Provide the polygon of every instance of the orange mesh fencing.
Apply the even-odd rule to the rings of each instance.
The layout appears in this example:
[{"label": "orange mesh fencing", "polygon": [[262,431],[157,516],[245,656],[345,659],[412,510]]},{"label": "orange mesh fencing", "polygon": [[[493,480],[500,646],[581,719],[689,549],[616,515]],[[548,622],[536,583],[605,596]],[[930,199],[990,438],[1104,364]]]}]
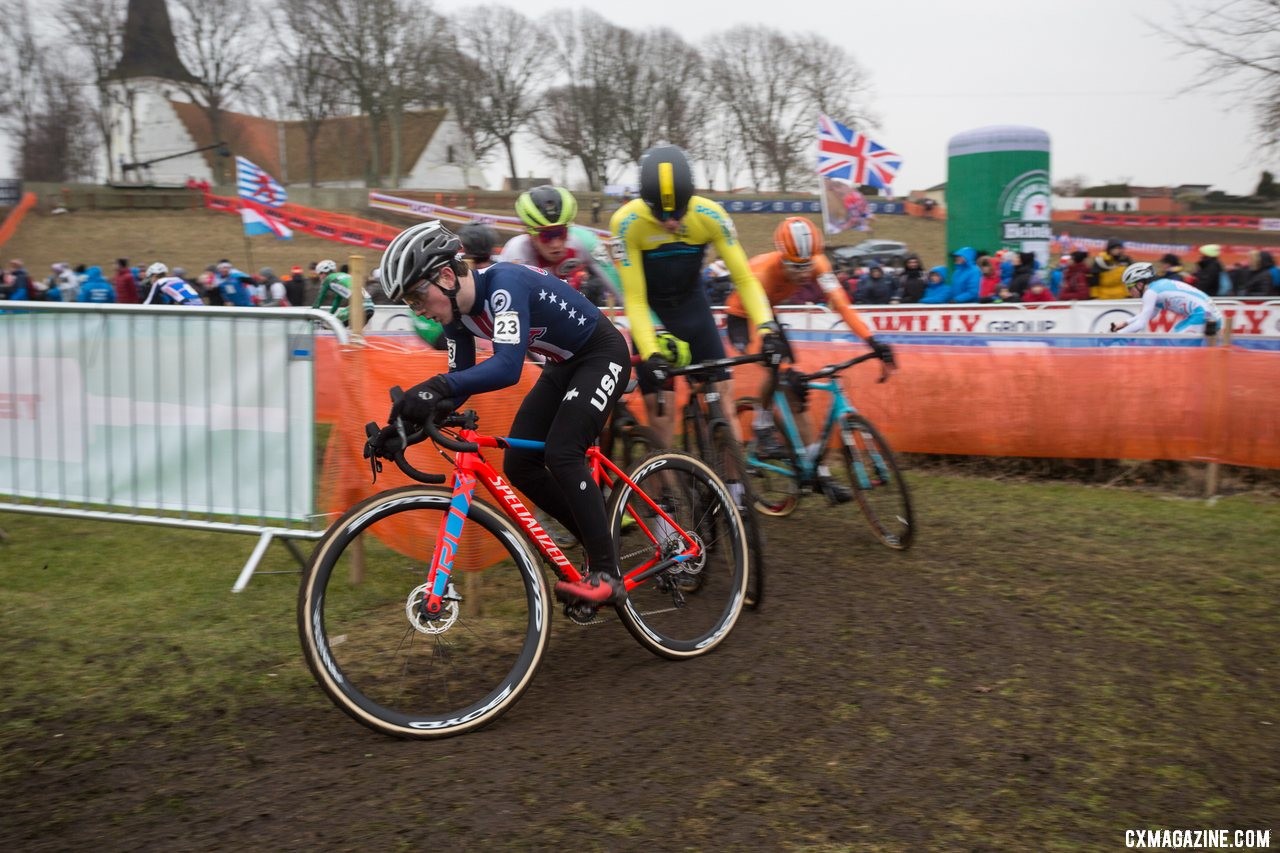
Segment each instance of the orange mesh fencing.
[{"label": "orange mesh fencing", "polygon": [[[384,424],[391,405],[387,389],[397,385],[407,388],[447,369],[447,359],[443,353],[413,343],[406,345],[371,337],[363,346],[332,347],[331,359],[325,360],[326,370],[336,370],[336,374],[318,374],[317,389],[324,387],[336,422],[327,446],[321,481],[320,506],[336,516],[360,500],[387,489],[415,483],[388,460],[374,485],[369,464],[363,457],[364,425],[372,420]],[[465,405],[478,411],[481,432],[505,436],[517,409],[537,377],[537,366],[527,364],[521,382],[505,390],[470,398]],[[375,532],[380,541],[397,552],[422,562],[430,559],[438,530],[414,529],[405,517],[379,522]],[[454,567],[470,571],[484,568],[501,559],[503,551],[488,537],[468,540],[464,537]],[[410,449],[406,456],[417,469],[439,474],[452,471],[451,458],[438,455],[429,441]],[[482,456],[501,473],[504,452],[485,448]],[[476,498],[488,495],[483,486],[478,486]]]},{"label": "orange mesh fencing", "polygon": [[[1066,458],[1169,459],[1280,469],[1280,354],[1229,347],[1196,348],[1158,347],[1054,348],[1016,345],[992,347],[902,346],[895,348],[899,369],[881,384],[879,362],[867,362],[842,373],[843,385],[854,403],[881,431],[896,451],[915,453]],[[372,338],[362,347],[317,346],[317,417],[334,420],[322,477],[321,506],[336,514],[377,491],[412,482],[389,463],[374,486],[362,451],[366,421],[384,422],[390,405],[386,390],[394,385],[408,387],[446,369],[445,355],[429,349]],[[509,430],[514,413],[537,377],[538,367],[528,364],[518,385],[467,401],[480,413],[482,431],[502,436]],[[380,535],[390,547],[415,559],[428,559],[437,533],[386,524]],[[799,367],[807,371],[848,358],[855,350],[847,344],[795,343]],[[736,369],[730,398],[758,395],[764,369],[750,365]],[[451,466],[425,443],[410,450],[410,458],[420,469],[444,474]],[[457,564],[464,569],[483,568],[500,555],[464,551]],[[815,423],[827,413],[825,395],[813,394],[809,416]],[[501,472],[502,451],[485,450],[485,458]],[[686,396],[682,387],[672,405],[675,413]],[[632,410],[644,420],[644,406],[633,401]]]}]

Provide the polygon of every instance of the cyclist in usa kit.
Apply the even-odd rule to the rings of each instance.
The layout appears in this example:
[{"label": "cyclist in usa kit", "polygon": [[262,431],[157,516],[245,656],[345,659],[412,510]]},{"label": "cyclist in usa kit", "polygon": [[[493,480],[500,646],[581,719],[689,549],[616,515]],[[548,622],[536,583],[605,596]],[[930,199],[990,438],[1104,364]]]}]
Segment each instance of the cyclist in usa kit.
[{"label": "cyclist in usa kit", "polygon": [[713,200],[693,194],[692,172],[685,153],[676,146],[658,146],[645,153],[640,163],[640,197],[622,206],[612,217],[611,230],[615,240],[626,313],[634,345],[641,358],[637,373],[652,423],[664,443],[671,442],[671,419],[657,416],[656,393],[666,381],[672,361],[660,349],[651,309],[669,333],[688,343],[691,360],[697,362],[725,357],[725,350],[700,278],[706,247],[711,244],[725,263],[747,314],[760,333],[762,349],[777,358],[790,358],[790,351],[779,331],[760,283],[752,272],[728,214]]},{"label": "cyclist in usa kit", "polygon": [[1146,331],[1150,321],[1162,308],[1183,318],[1173,327],[1173,332],[1198,332],[1208,336],[1216,335],[1222,323],[1222,314],[1209,296],[1193,285],[1171,279],[1158,277],[1152,264],[1148,262],[1133,263],[1125,269],[1122,280],[1132,298],[1142,298],[1142,306],[1138,315],[1128,323],[1119,322],[1111,324],[1111,331],[1124,334]]},{"label": "cyclist in usa kit", "polygon": [[[585,452],[598,436],[630,377],[630,358],[625,339],[584,296],[546,271],[502,262],[474,271],[457,257],[463,247],[458,237],[436,221],[427,221],[402,232],[387,247],[380,263],[380,279],[387,298],[405,301],[415,313],[440,322],[447,340],[450,369],[410,388],[392,407],[390,421],[400,417],[420,424],[458,409],[469,396],[510,387],[519,381],[527,351],[546,357],[541,375],[519,407],[510,430],[511,437],[545,442],[544,450],[506,449],[504,471],[512,483],[583,543],[590,569],[580,583],[557,582],[556,597],[598,604],[612,602],[625,595],[612,538],[606,523],[603,497],[588,470]],[[475,338],[492,340],[493,356],[477,364]]]}]

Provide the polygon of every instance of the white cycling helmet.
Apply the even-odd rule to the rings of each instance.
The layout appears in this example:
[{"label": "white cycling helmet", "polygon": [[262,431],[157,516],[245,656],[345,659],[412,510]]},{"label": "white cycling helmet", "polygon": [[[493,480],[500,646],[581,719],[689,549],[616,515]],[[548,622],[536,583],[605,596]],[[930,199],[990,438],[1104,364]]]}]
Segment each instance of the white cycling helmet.
[{"label": "white cycling helmet", "polygon": [[317,263],[315,270],[317,275],[322,277],[328,275],[337,271],[337,265],[334,260],[326,259]]},{"label": "white cycling helmet", "polygon": [[154,262],[146,270],[146,277],[159,276],[165,276],[169,273],[167,266],[161,262]]},{"label": "white cycling helmet", "polygon": [[[457,260],[463,247],[460,238],[438,221],[432,220],[414,225],[397,235],[386,248],[379,264],[379,279],[385,295],[391,300],[401,300],[405,289],[434,276],[443,266]],[[452,298],[456,293],[456,287],[452,292],[440,288]]]},{"label": "white cycling helmet", "polygon": [[1134,286],[1143,285],[1153,280],[1157,277],[1153,264],[1149,262],[1139,262],[1129,265],[1125,270],[1122,277],[1123,283],[1128,286]]}]

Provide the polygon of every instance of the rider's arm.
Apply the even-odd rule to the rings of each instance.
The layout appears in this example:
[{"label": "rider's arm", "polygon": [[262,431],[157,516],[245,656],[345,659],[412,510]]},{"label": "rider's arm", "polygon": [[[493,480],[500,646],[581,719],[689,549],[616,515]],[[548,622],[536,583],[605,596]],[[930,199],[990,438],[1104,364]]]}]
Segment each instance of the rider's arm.
[{"label": "rider's arm", "polygon": [[752,271],[746,255],[741,246],[728,215],[718,203],[698,197],[698,212],[709,218],[715,226],[712,240],[717,252],[726,265],[743,307],[754,326],[758,327],[775,319],[762,286]]},{"label": "rider's arm", "polygon": [[633,202],[618,209],[611,220],[611,232],[618,241],[618,247],[622,255],[618,270],[622,287],[624,308],[633,342],[641,358],[646,359],[657,350],[655,327],[647,300],[647,285],[643,268],[643,259],[636,233],[640,215]]},{"label": "rider's arm", "polygon": [[1143,294],[1141,310],[1137,316],[1126,325],[1116,332],[1121,333],[1141,332],[1146,330],[1150,321],[1154,316],[1157,310],[1158,293],[1152,286],[1148,286]]},{"label": "rider's arm", "polygon": [[[475,364],[474,339],[464,328],[458,338],[469,340],[470,347],[469,354],[457,346],[451,352],[451,371],[447,377],[448,385],[457,398],[496,390],[516,384],[521,378],[525,355],[528,349],[530,312],[527,293],[511,288],[511,303],[493,317],[494,326],[492,335],[493,355],[480,364]],[[464,357],[471,363],[465,366]]]},{"label": "rider's arm", "polygon": [[320,309],[327,295],[329,289],[328,284],[328,276],[321,282],[319,290],[312,306],[313,309]]},{"label": "rider's arm", "polygon": [[826,296],[829,306],[838,313],[851,330],[865,341],[874,334],[866,323],[852,306],[845,291],[832,271],[828,260],[824,257],[815,258],[815,271],[818,283]]}]

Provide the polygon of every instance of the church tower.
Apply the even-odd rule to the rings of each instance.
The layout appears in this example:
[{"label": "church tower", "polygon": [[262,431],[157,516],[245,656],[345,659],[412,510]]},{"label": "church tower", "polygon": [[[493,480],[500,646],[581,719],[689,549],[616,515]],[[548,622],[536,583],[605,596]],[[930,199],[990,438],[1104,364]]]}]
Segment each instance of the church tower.
[{"label": "church tower", "polygon": [[[116,162],[106,164],[111,182],[181,184],[189,177],[211,179],[210,167],[200,153],[189,153],[198,146],[175,113],[170,100],[187,100],[177,85],[197,81],[179,57],[165,0],[129,0],[121,58],[106,78],[109,97],[108,116]],[[174,154],[183,155],[145,166],[139,165]]]}]

